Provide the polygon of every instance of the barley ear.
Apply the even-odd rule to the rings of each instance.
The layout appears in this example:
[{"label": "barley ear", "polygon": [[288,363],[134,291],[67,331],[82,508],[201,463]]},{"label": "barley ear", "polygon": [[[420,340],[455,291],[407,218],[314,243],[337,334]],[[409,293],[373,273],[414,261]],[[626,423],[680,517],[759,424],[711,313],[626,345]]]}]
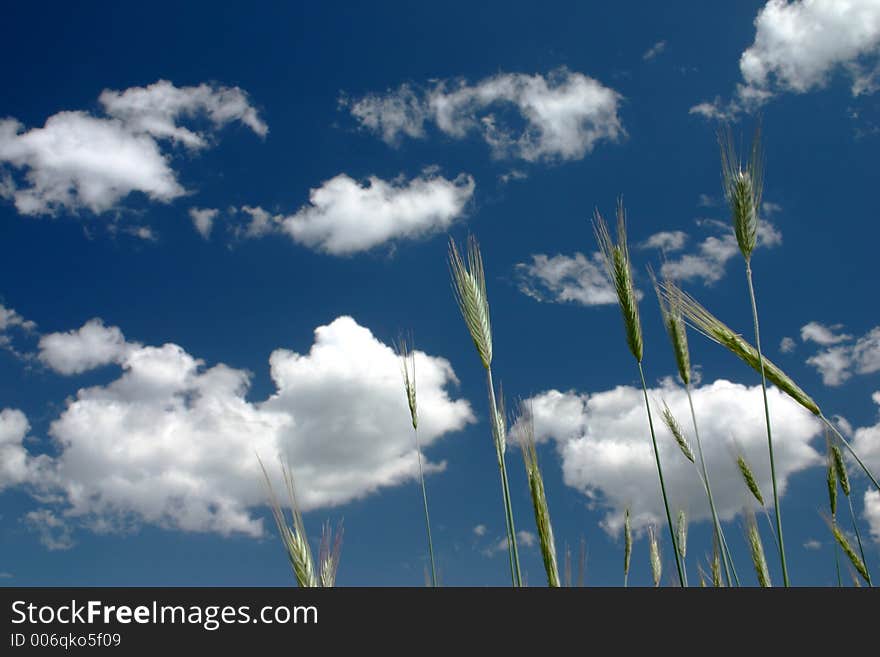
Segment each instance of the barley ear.
[{"label": "barley ear", "polygon": [[719,131],[718,138],[721,153],[722,169],[722,183],[724,194],[730,208],[735,235],[741,252],[746,261],[750,260],[753,251],[757,244],[757,235],[763,184],[763,170],[760,125],[756,130],[752,145],[751,156],[744,171],[736,152],[730,128]]},{"label": "barley ear", "polygon": [[665,401],[663,401],[663,409],[661,413],[662,420],[669,430],[680,448],[683,454],[691,463],[695,462],[694,454],[684,433],[682,428],[673,415]]},{"label": "barley ear", "polygon": [[477,241],[474,237],[470,235],[467,245],[466,262],[462,257],[454,241],[450,238],[449,253],[449,262],[453,284],[453,290],[461,313],[484,367],[488,370],[492,361],[492,335],[485,276],[482,259]]},{"label": "barley ear", "polygon": [[625,211],[621,197],[618,202],[617,215],[617,243],[612,239],[607,224],[597,209],[594,214],[594,231],[604,262],[607,274],[614,287],[623,318],[628,346],[635,359],[641,364],[643,356],[643,340],[638,308],[638,301],[633,282],[633,276],[630,257],[627,244]]},{"label": "barley ear", "polygon": [[[676,293],[679,288],[672,287],[673,292],[667,298],[663,293],[653,271],[649,266],[648,270],[659,304],[663,322],[672,345],[680,378],[686,386],[691,382],[691,368],[685,321],[682,315],[680,294]],[[671,283],[667,278],[666,283]]]},{"label": "barley ear", "polygon": [[762,507],[765,506],[765,502],[755,477],[749,465],[743,456],[739,455],[737,458],[737,465],[747,487],[752,494]]},{"label": "barley ear", "polygon": [[843,551],[849,559],[853,567],[866,582],[870,581],[869,575],[864,563],[852,547],[846,537],[836,524],[830,523],[832,533]]},{"label": "barley ear", "polygon": [[[761,360],[756,349],[738,334],[722,322],[691,296],[671,282],[660,283],[661,293],[667,300],[677,295],[684,320],[697,331],[726,348],[757,372],[761,373]],[[821,412],[816,402],[776,365],[764,356],[763,361],[765,377],[772,383],[816,416],[821,418]]]},{"label": "barley ear", "polygon": [[560,583],[554,537],[544,487],[543,479],[540,471],[534,434],[534,425],[531,409],[524,402],[521,406],[520,420],[517,424],[522,429],[519,437],[531,496],[544,566],[550,587],[559,587]]},{"label": "barley ear", "polygon": [[845,495],[849,497],[851,489],[846,466],[841,451],[837,444],[832,444],[831,449],[832,457],[835,470],[842,489]]},{"label": "barley ear", "polygon": [[747,530],[750,552],[760,587],[771,587],[772,585],[756,518],[753,512],[749,511],[747,514]]},{"label": "barley ear", "polygon": [[686,556],[686,551],[688,528],[688,523],[686,514],[684,510],[679,510],[677,521],[677,547],[683,560]]},{"label": "barley ear", "polygon": [[401,368],[408,405],[410,412],[413,429],[418,429],[418,416],[416,390],[415,363],[415,353],[409,350],[409,347],[404,338],[400,338],[396,346],[396,350],[401,362]]}]

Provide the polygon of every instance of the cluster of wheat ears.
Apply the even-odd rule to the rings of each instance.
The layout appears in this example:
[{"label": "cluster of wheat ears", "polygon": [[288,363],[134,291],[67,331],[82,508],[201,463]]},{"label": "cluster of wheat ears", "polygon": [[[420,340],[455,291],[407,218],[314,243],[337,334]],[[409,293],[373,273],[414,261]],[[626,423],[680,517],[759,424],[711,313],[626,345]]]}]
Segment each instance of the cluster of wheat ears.
[{"label": "cluster of wheat ears", "polygon": [[[763,184],[762,148],[759,128],[755,133],[748,162],[743,163],[736,151],[729,128],[719,131],[723,192],[728,204],[736,240],[743,257],[754,332],[754,346],[669,279],[660,280],[648,269],[675,357],[678,373],[687,393],[696,452],[692,448],[686,432],[665,403],[659,415],[700,480],[713,523],[713,547],[706,569],[698,565],[700,585],[720,587],[745,584],[739,577],[715,505],[691,392],[692,376],[687,333],[688,326],[727,349],[760,374],[772,489],[773,522],[751,467],[741,454],[736,459],[745,487],[765,511],[778,555],[784,586],[790,586],[778,492],[771,419],[767,398],[768,381],[818,418],[825,428],[827,455],[827,479],[830,514],[825,517],[835,544],[836,582],[841,585],[839,550],[849,559],[854,585],[872,584],[851,499],[851,488],[843,448],[879,491],[880,484],[837,427],[789,376],[763,356],[751,261],[757,243]],[[523,586],[506,462],[507,442],[520,443],[547,582],[551,588],[561,585],[553,531],[536,449],[532,414],[528,403],[521,403],[509,425],[517,427],[516,437],[508,440],[508,422],[501,389],[496,390],[492,372],[493,339],[483,263],[477,240],[471,235],[463,253],[452,239],[449,245],[449,263],[456,300],[486,375],[491,433],[499,470],[511,581],[514,587]],[[688,586],[686,562],[688,518],[680,510],[674,523],[669,504],[643,365],[644,348],[638,303],[627,240],[625,210],[621,199],[617,207],[616,235],[597,209],[592,220],[595,236],[622,314],[626,342],[636,363],[643,390],[647,420],[679,585]],[[317,569],[305,533],[289,468],[283,468],[294,523],[289,525],[269,482],[273,513],[299,586],[333,586],[339,559],[341,527],[331,548],[331,528],[325,524]],[[411,343],[401,339],[397,346],[417,452],[429,558],[428,583],[439,586],[418,433],[415,361]],[[758,523],[752,511],[746,511],[746,538],[757,583],[764,588],[772,585]],[[653,585],[660,586],[662,575],[660,543],[653,527],[649,527],[648,539]],[[632,552],[631,510],[624,510],[624,547],[623,584],[627,586]],[[837,522],[838,489],[847,499],[856,548]]]}]

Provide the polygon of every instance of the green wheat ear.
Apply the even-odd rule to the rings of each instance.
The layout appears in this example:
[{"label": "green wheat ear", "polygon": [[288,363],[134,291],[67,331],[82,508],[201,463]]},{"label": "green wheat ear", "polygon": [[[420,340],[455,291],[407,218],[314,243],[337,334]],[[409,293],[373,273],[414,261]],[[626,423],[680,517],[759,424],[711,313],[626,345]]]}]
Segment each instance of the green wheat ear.
[{"label": "green wheat ear", "polygon": [[[660,306],[662,319],[668,335],[672,344],[677,366],[681,380],[687,386],[691,380],[691,367],[686,328],[682,313],[680,291],[672,285],[670,295],[664,295],[653,271],[649,266],[648,271]],[[668,286],[671,282],[668,278],[663,281]]]},{"label": "green wheat ear", "polygon": [[726,199],[731,209],[733,226],[738,245],[744,258],[748,262],[757,244],[757,236],[763,185],[763,169],[760,125],[756,130],[752,145],[751,156],[744,170],[735,148],[730,128],[719,131],[718,138],[721,153],[722,169],[722,185]]},{"label": "green wheat ear", "polygon": [[762,543],[755,516],[750,510],[747,514],[747,535],[751,556],[760,587],[771,587],[772,585]]},{"label": "green wheat ear", "polygon": [[454,294],[464,320],[484,368],[488,369],[491,365],[493,353],[491,325],[483,264],[481,255],[476,238],[469,236],[467,244],[466,261],[462,257],[454,241],[450,238],[449,249],[449,261],[452,277]]},{"label": "green wheat ear", "polygon": [[755,476],[749,465],[743,456],[739,455],[737,458],[737,465],[740,472],[747,487],[752,494],[762,507],[765,506],[764,499],[759,487]]},{"label": "green wheat ear", "polygon": [[630,566],[633,540],[632,537],[630,511],[627,506],[624,513],[624,584],[626,587]]},{"label": "green wheat ear", "polygon": [[663,421],[671,433],[673,437],[679,446],[683,454],[691,463],[695,463],[695,456],[685,435],[682,428],[675,418],[664,399],[661,415]]},{"label": "green wheat ear", "polygon": [[617,217],[617,244],[611,237],[607,224],[597,209],[594,214],[594,231],[608,275],[615,289],[624,322],[627,342],[631,352],[637,361],[641,363],[643,356],[643,341],[638,306],[638,301],[633,282],[633,277],[630,257],[627,244],[625,211],[622,198],[618,200]]}]

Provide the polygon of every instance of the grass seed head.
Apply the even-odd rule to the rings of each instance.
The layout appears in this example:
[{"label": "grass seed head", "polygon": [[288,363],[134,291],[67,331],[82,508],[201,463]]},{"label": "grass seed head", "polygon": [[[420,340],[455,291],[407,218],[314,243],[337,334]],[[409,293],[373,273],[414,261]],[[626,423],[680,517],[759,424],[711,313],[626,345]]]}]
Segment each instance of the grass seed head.
[{"label": "grass seed head", "polygon": [[543,562],[550,587],[559,587],[560,583],[555,543],[544,487],[543,479],[540,471],[534,434],[534,422],[530,407],[524,402],[521,406],[520,418],[517,424],[521,430],[519,437],[535,516]]},{"label": "grass seed head", "polygon": [[771,587],[772,585],[761,539],[756,519],[754,513],[750,512],[747,515],[747,531],[749,547],[752,560],[756,573],[760,587]]},{"label": "grass seed head", "polygon": [[413,429],[418,429],[418,417],[416,391],[415,364],[415,356],[414,352],[410,351],[407,343],[404,338],[400,338],[396,346],[397,353],[401,360],[401,369],[404,382],[406,396],[410,412]]},{"label": "grass seed head", "polygon": [[832,532],[839,545],[850,561],[853,567],[866,582],[869,581],[869,576],[864,563],[852,547],[845,535],[835,523],[830,523]]},{"label": "grass seed head", "polygon": [[624,574],[628,575],[630,569],[630,565],[632,549],[632,537],[630,513],[629,508],[626,508],[624,514]]},{"label": "grass seed head", "polygon": [[463,318],[485,369],[489,369],[492,361],[492,335],[488,301],[483,264],[478,243],[474,237],[470,235],[467,245],[466,259],[463,259],[454,241],[450,238],[449,261],[453,284],[453,290]]},{"label": "grass seed head", "polygon": [[672,434],[683,454],[691,463],[695,462],[694,454],[684,433],[682,428],[673,415],[665,401],[664,401],[661,416],[664,423]]},{"label": "grass seed head", "polygon": [[842,453],[838,445],[834,444],[831,447],[832,458],[837,477],[839,481],[844,494],[849,497],[851,489],[846,466]]},{"label": "grass seed head", "polygon": [[594,214],[594,231],[605,265],[607,273],[614,287],[623,317],[628,346],[636,360],[641,363],[643,356],[643,340],[638,308],[638,301],[634,286],[631,262],[627,244],[625,212],[621,197],[618,202],[617,217],[617,243],[612,239],[607,224],[597,209]]},{"label": "grass seed head", "polygon": [[731,131],[728,128],[719,132],[718,139],[721,153],[722,169],[722,183],[725,197],[730,208],[735,235],[741,252],[746,261],[749,261],[757,243],[757,236],[763,185],[763,159],[760,136],[760,128],[756,129],[749,161],[744,170],[735,148]]},{"label": "grass seed head", "polygon": [[[667,300],[678,294],[681,311],[685,321],[695,329],[710,339],[727,348],[757,372],[761,373],[761,360],[755,348],[712,314],[692,297],[670,282],[659,284],[663,295]],[[765,375],[768,380],[816,416],[821,416],[821,412],[816,402],[776,365],[764,356],[763,361]]]},{"label": "grass seed head", "polygon": [[764,499],[761,492],[756,479],[749,465],[743,456],[740,454],[737,458],[737,465],[747,487],[752,494],[762,507],[765,505]]},{"label": "grass seed head", "polygon": [[836,516],[837,504],[837,481],[836,470],[833,461],[829,459],[829,462],[827,468],[827,475],[826,480],[829,497],[829,503],[832,517]]},{"label": "grass seed head", "polygon": [[[685,323],[681,311],[681,301],[678,288],[673,287],[673,292],[667,297],[663,294],[653,271],[649,269],[654,289],[658,299],[663,322],[672,345],[680,377],[685,386],[691,382],[691,368],[688,343]],[[670,280],[664,281],[668,284]]]}]

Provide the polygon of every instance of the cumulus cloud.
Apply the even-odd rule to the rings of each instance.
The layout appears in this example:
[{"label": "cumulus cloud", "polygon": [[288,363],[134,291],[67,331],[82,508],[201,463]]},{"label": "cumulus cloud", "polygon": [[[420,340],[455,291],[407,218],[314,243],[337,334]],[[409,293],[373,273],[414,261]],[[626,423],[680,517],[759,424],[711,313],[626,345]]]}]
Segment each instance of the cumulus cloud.
[{"label": "cumulus cloud", "polygon": [[214,222],[220,211],[212,208],[200,208],[194,207],[189,209],[189,215],[197,232],[206,240],[210,237]]},{"label": "cumulus cloud", "polygon": [[101,319],[95,317],[77,330],[44,335],[39,342],[39,360],[54,371],[66,375],[78,374],[102,366],[121,362],[130,350],[140,346],[127,343],[119,327],[106,327]]},{"label": "cumulus cloud", "polygon": [[[631,507],[633,527],[640,528],[666,521],[649,434],[642,390],[627,386],[622,386],[592,395],[549,390],[530,399],[537,441],[553,441],[561,457],[564,483],[584,493],[596,507],[607,510],[601,525],[611,534],[622,528],[624,508]],[[734,462],[739,449],[750,463],[763,490],[770,490],[769,464],[766,453],[766,432],[760,386],[749,387],[721,379],[694,389],[693,396],[717,508],[722,519],[732,519],[750,500]],[[773,387],[768,392],[774,437],[778,484],[782,495],[792,474],[823,461],[810,442],[822,433],[818,420]],[[694,522],[711,518],[700,481],[692,464],[684,458],[665,426],[657,422],[655,428],[672,509],[684,509]],[[685,391],[668,380],[660,387],[648,391],[654,407],[664,399],[689,435],[689,407]]]},{"label": "cumulus cloud", "polygon": [[[853,447],[870,470],[875,473],[880,472],[880,418],[873,426],[857,428],[854,432],[852,442]],[[864,495],[864,515],[869,524],[871,535],[880,544],[880,493],[869,486]],[[872,399],[880,408],[880,391],[872,393]],[[858,473],[861,471],[855,468],[854,472]]]},{"label": "cumulus cloud", "polygon": [[471,176],[463,174],[451,180],[431,172],[427,172],[410,180],[385,181],[373,175],[362,183],[344,174],[340,174],[310,191],[309,203],[292,215],[273,215],[258,207],[241,208],[251,219],[242,234],[247,237],[257,237],[275,232],[285,233],[299,244],[333,255],[348,255],[367,250],[395,240],[415,239],[448,229],[463,213],[474,192],[475,184]]},{"label": "cumulus cloud", "polygon": [[[661,267],[662,275],[678,281],[700,280],[707,286],[717,282],[725,275],[728,262],[740,253],[732,227],[728,223],[712,220],[700,220],[698,224],[716,232],[716,235],[710,235],[697,245],[695,252],[685,253],[676,258],[665,261]],[[769,248],[779,245],[782,240],[781,232],[770,222],[764,221],[759,224],[757,246]]]},{"label": "cumulus cloud", "polygon": [[98,117],[83,111],[63,111],[49,117],[43,127],[29,129],[13,118],[0,120],[0,173],[4,182],[0,187],[0,196],[12,201],[19,213],[26,215],[53,215],[63,210],[75,213],[83,209],[99,214],[115,208],[122,199],[137,191],[154,201],[166,203],[187,193],[171,166],[171,155],[163,151],[160,141],[171,140],[192,149],[204,148],[210,144],[210,134],[179,125],[180,120],[207,116],[213,131],[232,121],[240,121],[262,136],[267,130],[241,89],[203,85],[179,88],[164,80],[145,88],[132,88],[121,92],[106,90],[99,97],[107,116]]},{"label": "cumulus cloud", "polygon": [[6,408],[0,411],[0,491],[21,484],[34,482],[47,464],[48,457],[42,456],[33,457],[24,446],[24,441],[30,429],[29,423],[24,413],[19,410]]},{"label": "cumulus cloud", "polygon": [[864,495],[864,500],[865,516],[869,524],[871,535],[876,542],[880,543],[880,492],[873,490],[867,490]]},{"label": "cumulus cloud", "polygon": [[473,528],[473,532],[475,536],[480,537],[484,536],[487,531],[487,527],[482,524],[478,524]]},{"label": "cumulus cloud", "polygon": [[66,519],[59,516],[50,510],[45,508],[29,512],[23,518],[25,524],[32,531],[38,534],[40,542],[50,551],[57,551],[71,549],[74,544],[72,527]]},{"label": "cumulus cloud", "polygon": [[831,345],[850,340],[853,336],[846,334],[839,334],[834,332],[841,329],[842,325],[838,324],[829,327],[815,321],[811,321],[800,329],[801,340],[805,342],[811,341],[823,346]]},{"label": "cumulus cloud", "polygon": [[605,271],[601,253],[593,253],[589,258],[577,251],[574,256],[537,254],[531,256],[532,263],[518,263],[515,268],[520,291],[538,301],[557,302],[571,302],[589,306],[611,304],[617,303],[617,297]]},{"label": "cumulus cloud", "polygon": [[208,144],[208,136],[177,124],[182,117],[193,118],[204,116],[209,119],[215,130],[237,120],[261,137],[268,133],[268,126],[261,120],[244,91],[237,87],[217,87],[206,84],[179,88],[167,81],[161,80],[146,87],[134,87],[122,91],[104,90],[98,99],[108,116],[121,120],[131,132],[146,134],[162,139],[167,138],[193,149],[205,148]]},{"label": "cumulus cloud", "polygon": [[[625,134],[618,113],[621,96],[616,91],[585,75],[560,68],[547,76],[503,72],[472,85],[464,80],[440,80],[424,90],[405,84],[384,94],[370,94],[358,99],[343,99],[342,103],[364,128],[381,135],[387,143],[396,144],[403,135],[413,138],[425,137],[425,123],[432,123],[447,136],[460,140],[473,132],[479,134],[497,158],[517,158],[529,161],[582,159],[600,141],[617,141]],[[509,125],[505,114],[515,110],[526,124],[520,131]]]},{"label": "cumulus cloud", "polygon": [[0,349],[4,349],[19,357],[24,357],[13,345],[11,334],[17,331],[25,333],[32,333],[36,328],[36,324],[32,321],[26,319],[13,309],[0,304]]},{"label": "cumulus cloud", "polygon": [[[279,348],[268,358],[275,391],[264,401],[248,401],[249,373],[221,363],[210,367],[175,344],[148,347],[122,340],[121,332],[96,321],[71,334],[60,334],[66,348],[54,363],[71,372],[115,358],[122,373],[108,384],[80,389],[48,430],[59,451],[41,475],[42,486],[61,501],[45,510],[62,521],[105,531],[146,523],[183,530],[260,535],[263,525],[252,509],[264,506],[266,498],[256,452],[276,475],[279,458],[288,458],[296,478],[299,500],[305,510],[338,505],[417,478],[417,458],[400,377],[399,361],[393,349],[349,317],[342,317],[316,329],[314,344],[306,354]],[[449,396],[457,381],[449,361],[417,351],[421,443],[426,449],[447,434],[475,420],[467,401]],[[423,461],[428,473],[444,469],[445,462]],[[13,436],[22,436],[20,421]]]},{"label": "cumulus cloud", "polygon": [[687,233],[680,231],[662,231],[652,235],[640,245],[643,248],[655,248],[664,251],[674,251],[681,250],[684,246],[688,237]]},{"label": "cumulus cloud", "polygon": [[824,87],[838,70],[846,72],[851,78],[851,92],[855,96],[876,91],[878,75],[877,56],[880,51],[880,5],[874,0],[798,0],[791,2],[784,0],[770,0],[760,10],[754,21],[756,31],[754,41],[741,55],[739,65],[742,81],[737,87],[734,99],[726,103],[718,99],[695,106],[690,111],[712,118],[727,118],[741,111],[754,109],[780,93],[788,92],[803,93]]},{"label": "cumulus cloud", "polygon": [[864,335],[856,339],[851,335],[837,332],[843,327],[839,324],[829,327],[817,322],[810,322],[801,328],[801,337],[803,341],[816,343],[825,348],[807,359],[806,363],[817,369],[822,377],[823,383],[830,386],[839,386],[856,374],[869,374],[880,371],[880,326],[874,328]]}]

